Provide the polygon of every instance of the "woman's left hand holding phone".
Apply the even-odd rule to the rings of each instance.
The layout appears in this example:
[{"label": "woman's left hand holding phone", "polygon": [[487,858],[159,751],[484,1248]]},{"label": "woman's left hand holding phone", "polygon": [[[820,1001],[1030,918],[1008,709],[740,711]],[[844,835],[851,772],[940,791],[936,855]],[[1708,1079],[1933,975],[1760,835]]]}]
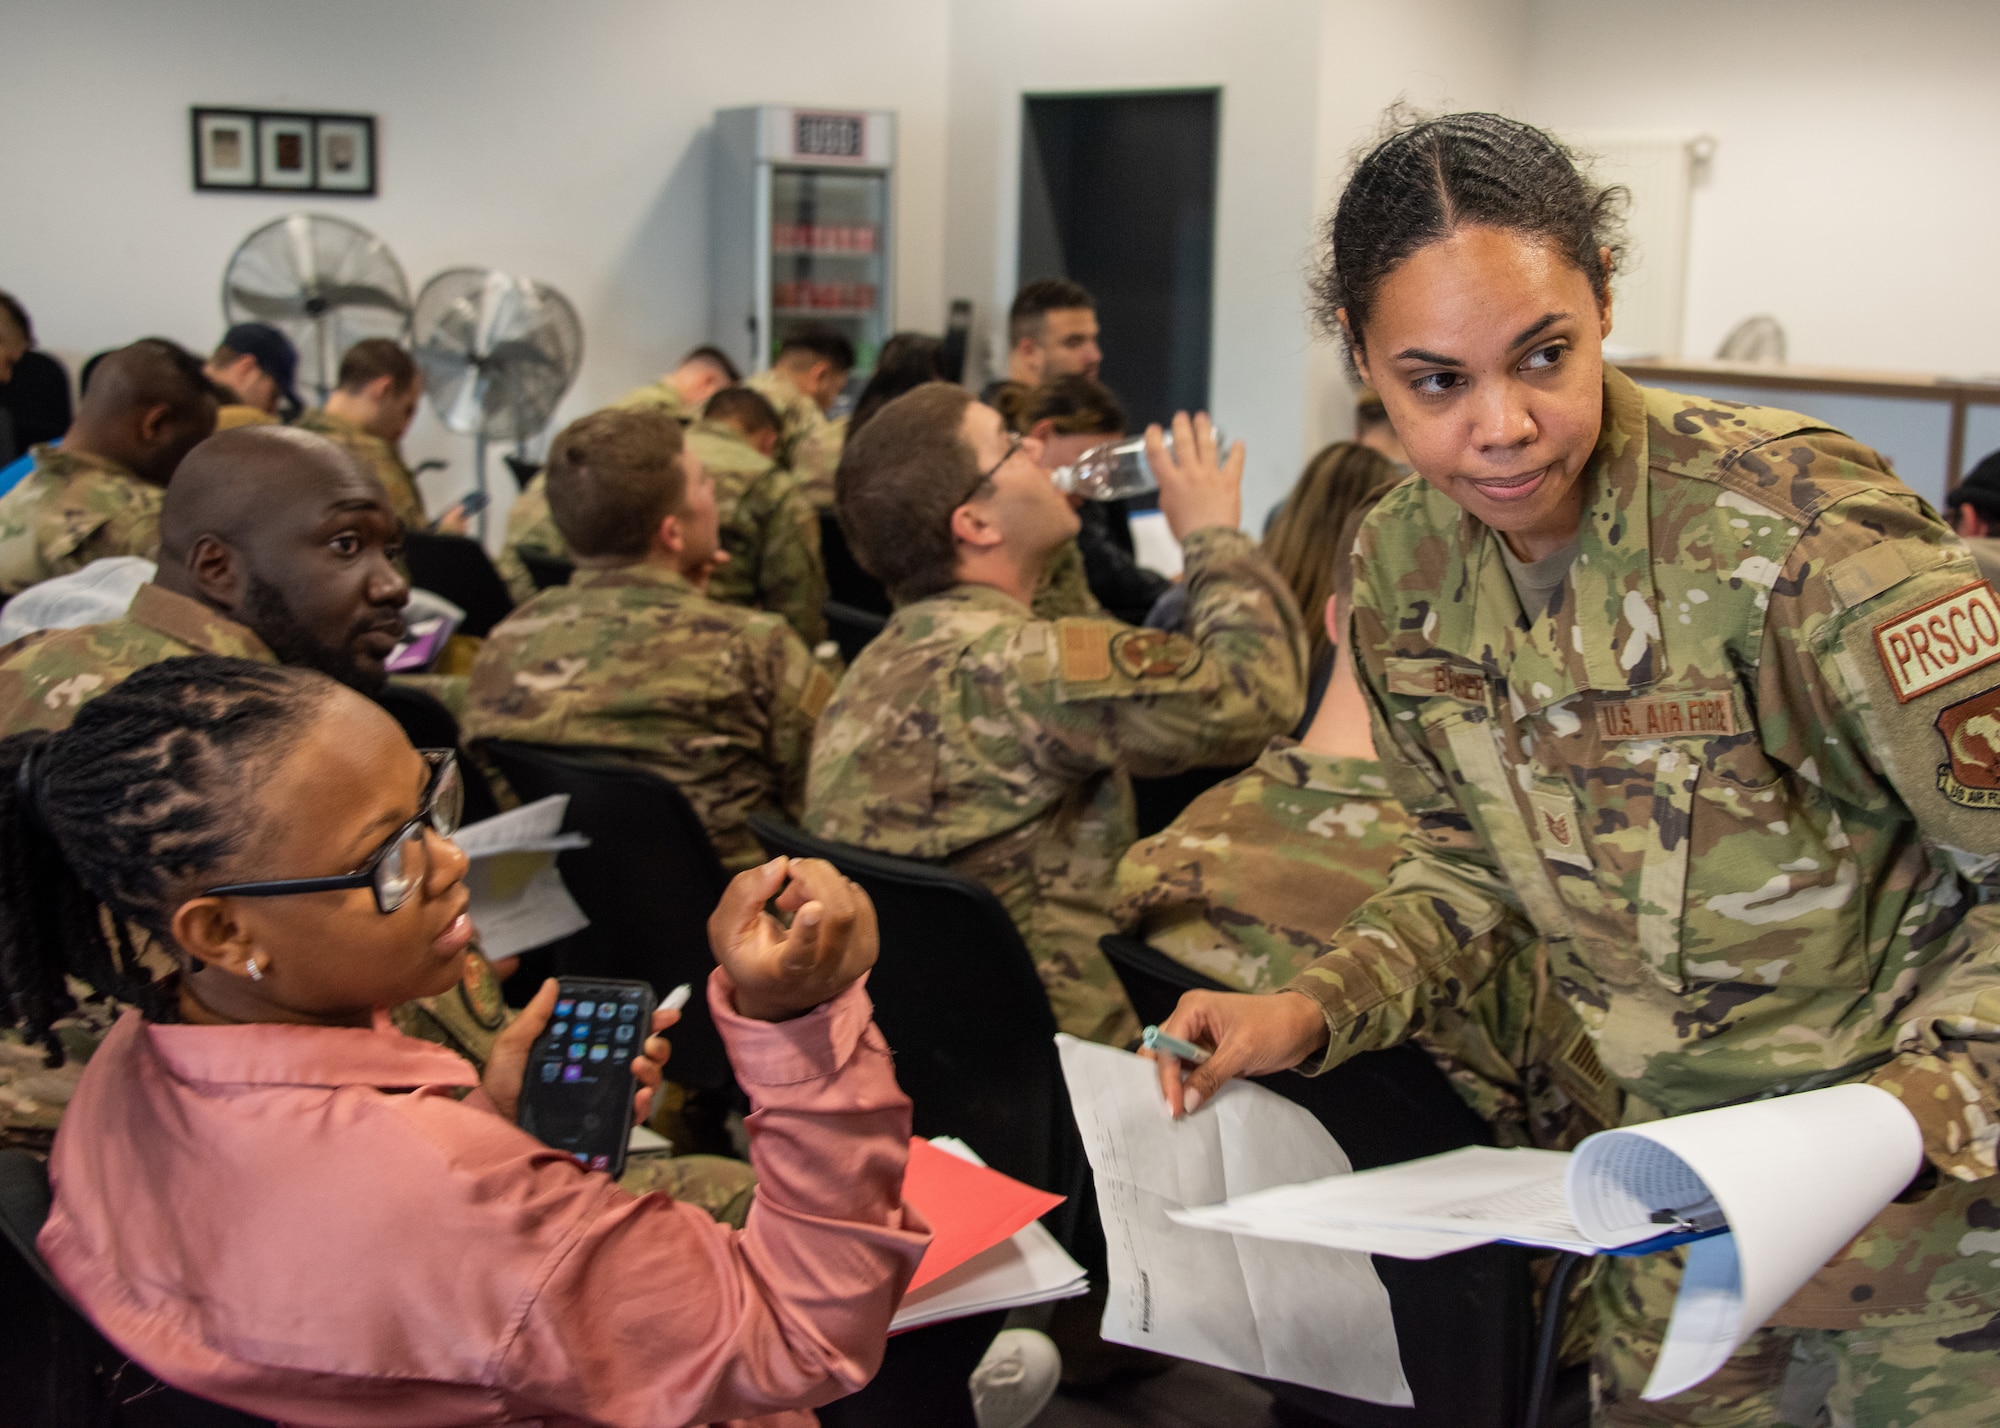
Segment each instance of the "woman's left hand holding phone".
[{"label": "woman's left hand holding phone", "polygon": [[[499,1112],[510,1121],[517,1120],[520,1093],[532,1045],[549,1023],[558,995],[558,981],[548,978],[532,1000],[495,1039],[482,1080],[483,1087]],[[635,1120],[643,1124],[648,1117],[654,1094],[662,1080],[662,1069],[670,1054],[670,1043],[662,1033],[681,1020],[681,1011],[663,1006],[653,1013],[651,1033],[640,1053],[631,1060],[631,1071],[639,1086],[635,1093]]]}]

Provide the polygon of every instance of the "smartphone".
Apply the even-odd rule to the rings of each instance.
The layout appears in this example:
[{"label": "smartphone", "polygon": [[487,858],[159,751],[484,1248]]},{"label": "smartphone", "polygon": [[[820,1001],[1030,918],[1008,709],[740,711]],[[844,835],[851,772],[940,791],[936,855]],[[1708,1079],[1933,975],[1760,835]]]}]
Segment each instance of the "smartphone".
[{"label": "smartphone", "polygon": [[[463,519],[469,520],[486,509],[490,503],[491,497],[486,491],[474,489],[454,504]],[[441,516],[431,523],[431,529],[436,530],[445,517]]]},{"label": "smartphone", "polygon": [[561,977],[552,1021],[532,1045],[519,1103],[518,1124],[546,1144],[571,1155],[584,1169],[605,1171],[615,1178],[622,1173],[633,1120],[635,1084],[629,1066],[648,1036],[657,998],[651,986],[641,981]]}]

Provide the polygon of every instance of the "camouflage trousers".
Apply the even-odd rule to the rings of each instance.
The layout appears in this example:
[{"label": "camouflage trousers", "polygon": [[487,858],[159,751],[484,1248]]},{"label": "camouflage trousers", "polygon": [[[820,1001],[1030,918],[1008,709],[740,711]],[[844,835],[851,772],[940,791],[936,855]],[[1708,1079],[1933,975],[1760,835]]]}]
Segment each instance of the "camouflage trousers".
[{"label": "camouflage trousers", "polygon": [[708,1213],[716,1222],[741,1230],[753,1197],[756,1180],[754,1169],[746,1163],[717,1156],[646,1154],[631,1156],[618,1184],[634,1196],[659,1191]]},{"label": "camouflage trousers", "polygon": [[1680,1283],[1679,1255],[1605,1259],[1595,1285],[1600,1334],[1592,1364],[1593,1424],[1621,1428],[1631,1425],[1699,1425],[1703,1428],[1918,1428],[1966,1428],[2000,1422],[2000,1316],[1989,1306],[1943,1301],[1915,1310],[1873,1317],[1863,1327],[1832,1329],[1767,1325],[1751,1336],[1716,1374],[1694,1389],[1653,1404],[1639,1398],[1651,1369]]}]

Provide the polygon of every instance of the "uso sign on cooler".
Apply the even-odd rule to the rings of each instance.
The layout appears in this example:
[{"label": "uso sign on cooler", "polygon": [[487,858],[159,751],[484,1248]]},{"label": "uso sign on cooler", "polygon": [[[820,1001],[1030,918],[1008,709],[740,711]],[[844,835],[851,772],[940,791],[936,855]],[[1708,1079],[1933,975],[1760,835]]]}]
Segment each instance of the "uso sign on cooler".
[{"label": "uso sign on cooler", "polygon": [[1879,654],[1899,701],[1905,703],[1975,670],[2000,661],[2000,601],[1990,584],[1983,580],[1875,626],[1875,639]]}]

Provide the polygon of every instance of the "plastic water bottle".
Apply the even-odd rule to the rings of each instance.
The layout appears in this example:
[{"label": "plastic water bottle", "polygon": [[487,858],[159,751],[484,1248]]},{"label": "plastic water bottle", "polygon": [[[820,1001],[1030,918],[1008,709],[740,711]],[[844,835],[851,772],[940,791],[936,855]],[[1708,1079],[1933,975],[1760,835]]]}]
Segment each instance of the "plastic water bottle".
[{"label": "plastic water bottle", "polygon": [[[1158,485],[1146,457],[1143,435],[1089,449],[1070,464],[1051,470],[1051,481],[1062,493],[1096,501],[1111,501],[1156,492]],[[1227,452],[1227,442],[1218,428],[1213,434],[1218,452]],[[1172,430],[1162,430],[1166,452],[1172,453],[1174,442]]]}]

